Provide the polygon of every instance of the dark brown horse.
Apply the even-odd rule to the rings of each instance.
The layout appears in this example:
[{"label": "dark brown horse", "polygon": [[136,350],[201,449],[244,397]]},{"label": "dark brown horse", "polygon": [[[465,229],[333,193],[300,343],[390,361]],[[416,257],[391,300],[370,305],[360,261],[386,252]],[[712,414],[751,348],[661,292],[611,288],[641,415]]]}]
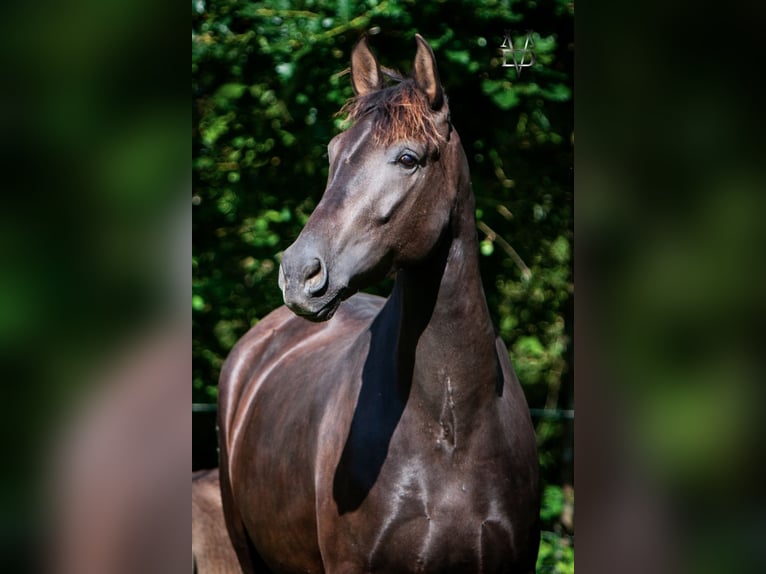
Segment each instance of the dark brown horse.
[{"label": "dark brown horse", "polygon": [[[385,87],[384,74],[363,38],[353,50],[350,71],[356,96],[345,108],[353,125],[329,143],[330,172],[324,196],[295,243],[285,251],[278,277],[286,305],[267,316],[238,342],[224,366],[220,383],[221,484],[226,521],[245,571],[353,573],[372,572],[534,572],[539,540],[538,467],[534,434],[525,400],[502,342],[495,335],[480,279],[473,199],[466,156],[451,124],[432,50],[419,35],[412,76]],[[396,271],[394,291],[387,300],[354,292]]]}]

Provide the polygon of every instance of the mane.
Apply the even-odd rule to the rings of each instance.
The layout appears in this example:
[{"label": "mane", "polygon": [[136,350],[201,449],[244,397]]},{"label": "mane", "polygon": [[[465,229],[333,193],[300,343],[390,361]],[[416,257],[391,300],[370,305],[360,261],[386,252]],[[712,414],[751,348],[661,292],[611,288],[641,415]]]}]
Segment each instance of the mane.
[{"label": "mane", "polygon": [[345,121],[351,124],[368,115],[373,113],[373,138],[378,145],[389,145],[397,141],[409,139],[425,143],[435,147],[443,137],[439,132],[437,124],[438,114],[432,111],[426,95],[411,78],[404,78],[397,72],[383,67],[383,76],[393,81],[393,84],[365,95],[358,95],[348,100],[336,115],[345,116]]}]

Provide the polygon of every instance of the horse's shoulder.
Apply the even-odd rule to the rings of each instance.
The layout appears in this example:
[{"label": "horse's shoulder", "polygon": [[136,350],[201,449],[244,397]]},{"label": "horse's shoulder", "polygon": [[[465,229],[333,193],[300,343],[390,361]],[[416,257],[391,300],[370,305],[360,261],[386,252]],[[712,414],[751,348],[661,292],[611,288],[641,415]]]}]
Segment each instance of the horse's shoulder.
[{"label": "horse's shoulder", "polygon": [[379,312],[387,300],[382,297],[365,293],[357,293],[341,304],[337,313],[341,316],[342,320],[347,320],[352,319],[364,321],[371,321]]},{"label": "horse's shoulder", "polygon": [[328,345],[336,345],[344,340],[349,341],[353,340],[366,330],[386,301],[383,297],[360,293],[343,302],[333,318],[328,321],[320,323],[311,322],[294,314],[285,305],[277,308],[259,321],[235,344],[223,366],[221,374],[221,389],[225,392],[246,383],[254,372],[261,371],[271,363],[283,360],[288,353],[293,361],[302,354],[308,354],[321,349]]}]

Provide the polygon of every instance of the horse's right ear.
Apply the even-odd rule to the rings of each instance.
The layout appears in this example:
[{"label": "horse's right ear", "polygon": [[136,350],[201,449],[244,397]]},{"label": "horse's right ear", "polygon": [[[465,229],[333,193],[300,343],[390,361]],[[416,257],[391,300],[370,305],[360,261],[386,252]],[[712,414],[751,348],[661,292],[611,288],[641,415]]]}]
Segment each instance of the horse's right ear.
[{"label": "horse's right ear", "polygon": [[417,45],[417,51],[413,66],[413,76],[416,82],[426,94],[433,111],[441,109],[444,99],[442,88],[433,51],[425,39],[419,34],[415,34]]},{"label": "horse's right ear", "polygon": [[379,90],[382,86],[382,78],[380,68],[376,58],[369,48],[366,35],[357,42],[352,51],[351,58],[351,70],[352,84],[355,94],[363,96],[374,91]]}]

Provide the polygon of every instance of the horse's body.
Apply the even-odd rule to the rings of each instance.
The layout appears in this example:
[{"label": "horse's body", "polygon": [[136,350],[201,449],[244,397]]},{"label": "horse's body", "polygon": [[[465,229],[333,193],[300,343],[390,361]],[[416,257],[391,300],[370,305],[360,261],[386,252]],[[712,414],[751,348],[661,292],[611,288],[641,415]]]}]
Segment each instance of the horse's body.
[{"label": "horse's body", "polygon": [[[284,254],[279,279],[287,304],[260,321],[234,348],[223,369],[220,386],[221,479],[224,508],[229,530],[245,571],[308,572],[533,572],[539,543],[537,461],[534,435],[525,400],[502,343],[494,334],[479,274],[473,199],[465,156],[457,134],[453,131],[430,49],[419,36],[413,79],[383,90],[379,67],[363,40],[352,54],[352,76],[358,105],[350,111],[355,124],[330,143],[330,174],[325,195],[298,240]],[[348,294],[395,269],[398,273],[390,299]],[[419,99],[428,103],[432,131],[412,123],[391,107],[391,99],[416,108]],[[394,132],[380,134],[383,124]]]},{"label": "horse's body", "polygon": [[197,574],[241,574],[242,570],[228,534],[223,514],[218,469],[198,470],[192,473],[192,548],[193,572]]}]

